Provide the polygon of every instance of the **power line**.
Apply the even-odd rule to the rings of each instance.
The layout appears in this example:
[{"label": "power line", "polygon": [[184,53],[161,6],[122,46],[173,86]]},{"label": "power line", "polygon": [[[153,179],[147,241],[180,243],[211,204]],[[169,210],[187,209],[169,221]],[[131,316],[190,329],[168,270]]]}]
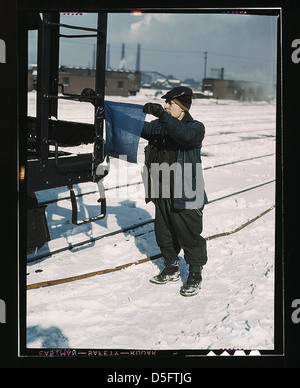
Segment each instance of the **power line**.
[{"label": "power line", "polygon": [[[146,48],[142,47],[141,50],[144,51],[150,51],[170,53],[176,53],[195,54],[199,55],[203,54],[207,54],[221,56],[229,57],[234,58],[238,58],[248,60],[256,60],[265,62],[269,62],[271,59],[269,60],[260,58],[248,57],[234,55],[230,54],[218,53],[208,51],[194,50],[189,50],[169,49],[148,48]],[[120,46],[111,45],[110,47],[116,49],[120,49]],[[136,50],[136,48],[126,46],[128,50]]]},{"label": "power line", "polygon": [[264,59],[260,58],[246,57],[238,56],[230,54],[224,54],[209,52],[210,55],[214,55],[227,57],[240,59],[251,60],[255,60],[265,62],[275,61],[275,59]]},{"label": "power line", "polygon": [[[209,54],[210,55],[220,56],[225,57],[244,60],[251,60],[265,62],[275,62],[277,59],[270,59],[241,56],[230,54],[219,53],[207,51],[195,50],[184,50],[174,49],[150,48],[146,48],[141,46],[141,53],[149,52],[172,53],[182,54],[205,55]],[[93,48],[95,43],[94,42],[72,41],[63,37],[62,39],[63,44],[72,45],[82,45],[88,47]],[[121,50],[121,46],[113,45],[110,44],[110,49],[115,49]],[[131,47],[126,44],[126,50],[132,50],[136,51],[136,47]],[[30,36],[30,39],[34,39],[33,36]]]}]

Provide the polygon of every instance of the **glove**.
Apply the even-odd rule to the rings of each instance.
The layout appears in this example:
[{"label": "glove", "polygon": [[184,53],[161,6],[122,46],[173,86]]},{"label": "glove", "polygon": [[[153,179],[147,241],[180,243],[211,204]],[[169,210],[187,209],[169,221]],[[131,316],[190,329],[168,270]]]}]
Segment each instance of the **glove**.
[{"label": "glove", "polygon": [[143,112],[146,114],[151,114],[159,118],[160,118],[164,115],[165,111],[161,105],[160,104],[152,103],[146,103],[143,108]]},{"label": "glove", "polygon": [[93,99],[85,98],[85,96],[95,96],[95,91],[93,89],[89,88],[84,88],[81,93],[81,98],[80,96],[79,101],[84,102],[91,102],[94,106],[95,104],[95,100]]}]

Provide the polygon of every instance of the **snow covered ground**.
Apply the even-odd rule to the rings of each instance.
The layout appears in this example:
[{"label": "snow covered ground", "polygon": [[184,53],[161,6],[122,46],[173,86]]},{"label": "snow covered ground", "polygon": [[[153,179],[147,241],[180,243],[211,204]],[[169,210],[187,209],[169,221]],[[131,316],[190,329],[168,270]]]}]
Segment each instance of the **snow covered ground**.
[{"label": "snow covered ground", "polygon": [[[149,278],[157,274],[162,267],[162,259],[150,261],[121,270],[55,286],[27,290],[27,348],[120,349],[182,350],[187,349],[245,349],[272,350],[274,346],[274,279],[275,209],[258,220],[236,233],[208,241],[208,264],[204,267],[202,288],[197,296],[186,298],[180,295],[179,291],[188,274],[182,251],[180,259],[181,281],[173,284],[156,285],[149,282]],[[235,229],[275,204],[275,138],[276,105],[262,102],[217,101],[212,100],[194,100],[191,110],[192,116],[205,124],[206,134],[202,147],[204,173],[209,204],[205,207],[203,236],[207,237]],[[151,223],[141,228],[101,239],[92,243],[33,262],[33,256],[154,218],[154,205],[145,203],[142,184],[114,190],[116,183],[141,181],[140,170],[143,164],[143,150],[147,142],[141,139],[138,154],[138,163],[131,167],[130,174],[126,173],[127,162],[111,159],[112,170],[120,172],[120,176],[108,175],[105,180],[107,203],[107,216],[103,220],[79,226],[71,224],[71,202],[68,198],[48,205],[46,211],[51,241],[38,251],[28,256],[27,284],[79,275],[130,263],[159,253]],[[93,110],[90,104],[62,100],[59,107],[59,118],[76,121],[93,122]],[[79,219],[99,214],[98,193],[83,196],[79,200]],[[144,89],[136,96],[128,98],[108,96],[108,100],[143,104],[150,101],[163,101],[154,95],[154,91]],[[39,202],[69,196],[68,188],[64,187],[36,193]],[[98,189],[92,182],[76,186],[77,191],[82,193]],[[29,113],[34,115],[35,93],[29,94]],[[88,146],[77,147],[76,152],[85,152]],[[262,184],[266,184],[251,190],[241,191]],[[232,165],[227,163],[246,160]],[[154,119],[147,115],[146,120]]]}]

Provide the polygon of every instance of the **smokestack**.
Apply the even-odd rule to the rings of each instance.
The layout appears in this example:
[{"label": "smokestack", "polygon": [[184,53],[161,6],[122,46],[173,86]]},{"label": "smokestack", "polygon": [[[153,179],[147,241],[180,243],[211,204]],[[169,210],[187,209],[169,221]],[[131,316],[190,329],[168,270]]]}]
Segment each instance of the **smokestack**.
[{"label": "smokestack", "polygon": [[137,47],[137,51],[136,66],[136,71],[140,71],[140,42]]},{"label": "smokestack", "polygon": [[126,44],[122,43],[122,47],[121,58],[121,67],[124,71],[125,67],[125,45]]},{"label": "smokestack", "polygon": [[221,68],[220,75],[220,79],[223,80],[224,80],[224,68]]}]

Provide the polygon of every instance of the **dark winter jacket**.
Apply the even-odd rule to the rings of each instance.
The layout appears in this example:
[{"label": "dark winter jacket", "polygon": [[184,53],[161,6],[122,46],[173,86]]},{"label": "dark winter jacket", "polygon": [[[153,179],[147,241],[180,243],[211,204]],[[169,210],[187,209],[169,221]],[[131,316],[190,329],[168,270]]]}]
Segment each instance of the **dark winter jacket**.
[{"label": "dark winter jacket", "polygon": [[[201,148],[205,133],[205,127],[201,122],[194,120],[188,112],[181,121],[173,117],[166,111],[162,118],[149,122],[145,122],[141,136],[150,142],[145,148],[145,164],[148,177],[147,184],[150,180],[151,163],[166,161],[170,165],[177,161],[174,173],[174,190],[175,192],[173,206],[177,209],[185,209],[200,208],[208,201],[205,193],[201,159]],[[159,150],[163,150],[163,156],[157,157],[160,153]],[[146,200],[146,203],[152,199],[150,195]]]}]

